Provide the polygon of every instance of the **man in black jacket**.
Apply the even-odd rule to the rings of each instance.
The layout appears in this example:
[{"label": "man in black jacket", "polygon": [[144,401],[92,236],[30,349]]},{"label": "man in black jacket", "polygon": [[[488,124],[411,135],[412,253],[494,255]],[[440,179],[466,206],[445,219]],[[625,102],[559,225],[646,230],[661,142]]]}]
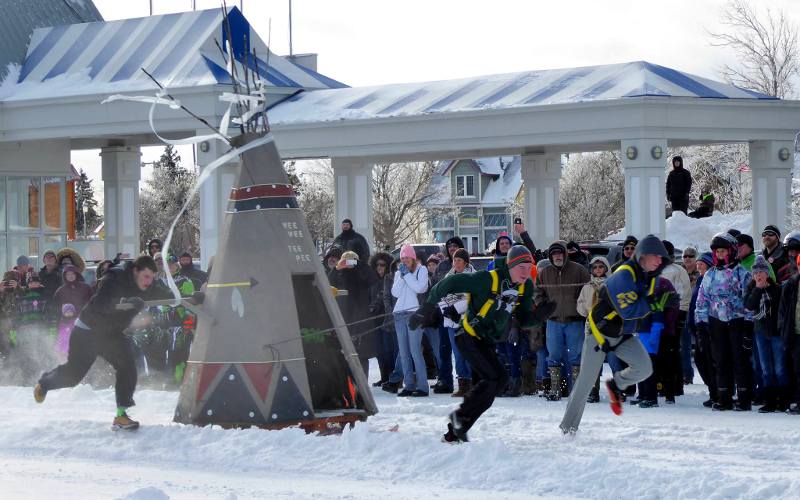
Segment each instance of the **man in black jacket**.
[{"label": "man in black jacket", "polygon": [[[157,267],[151,256],[140,256],[136,260],[109,269],[100,280],[97,290],[81,312],[70,337],[67,362],[42,375],[34,390],[34,398],[39,403],[43,402],[48,391],[77,385],[85,376],[98,356],[104,357],[116,370],[115,390],[116,394],[117,413],[112,426],[113,430],[125,429],[130,430],[138,428],[139,423],[129,418],[126,409],[134,405],[133,394],[136,386],[137,374],[131,341],[123,332],[130,326],[134,318],[145,306],[145,300],[169,299],[171,295],[167,290],[153,285]],[[130,304],[128,309],[117,309],[118,304]]]},{"label": "man in black jacket", "polygon": [[370,248],[365,238],[354,230],[351,219],[344,219],[341,224],[341,232],[334,240],[332,245],[342,249],[343,252],[350,251],[354,251],[358,256],[360,261],[365,263],[369,261],[370,253]]},{"label": "man in black jacket", "polygon": [[688,212],[689,195],[692,185],[692,178],[690,172],[683,167],[682,157],[676,155],[672,160],[673,169],[668,176],[666,186],[666,195],[672,206],[673,212],[677,211]]},{"label": "man in black jacket", "polygon": [[179,270],[179,274],[191,280],[194,286],[195,290],[200,290],[203,285],[208,281],[208,274],[194,266],[192,256],[189,252],[184,252],[179,259],[180,268]]},{"label": "man in black jacket", "polygon": [[782,287],[778,318],[778,329],[786,347],[786,349],[792,359],[792,364],[794,368],[795,382],[795,393],[793,398],[794,402],[788,412],[795,415],[800,415],[800,371],[800,326],[796,319],[798,295],[798,289],[800,286],[800,275],[795,275],[787,280]]}]

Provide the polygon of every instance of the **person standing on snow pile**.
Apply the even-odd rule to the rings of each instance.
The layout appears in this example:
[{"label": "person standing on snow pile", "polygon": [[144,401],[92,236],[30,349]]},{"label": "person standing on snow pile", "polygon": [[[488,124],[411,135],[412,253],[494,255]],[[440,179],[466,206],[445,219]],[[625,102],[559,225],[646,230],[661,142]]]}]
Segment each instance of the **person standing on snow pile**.
[{"label": "person standing on snow pile", "polygon": [[691,174],[683,165],[683,161],[681,156],[675,156],[672,160],[672,169],[668,175],[666,183],[666,193],[667,199],[671,204],[673,213],[679,211],[685,214],[688,212],[689,196],[692,185],[692,178]]},{"label": "person standing on snow pile", "polygon": [[[540,321],[534,313],[532,302],[532,285],[530,275],[533,258],[528,248],[520,245],[511,247],[504,261],[497,261],[496,269],[489,271],[481,271],[471,274],[463,273],[448,277],[436,285],[428,294],[428,300],[410,320],[411,328],[422,326],[439,326],[445,316],[461,325],[455,337],[456,345],[471,367],[474,384],[457,410],[450,414],[447,433],[443,436],[444,443],[468,442],[468,433],[477,420],[492,404],[498,393],[506,387],[507,377],[505,370],[497,358],[494,342],[507,330],[512,317],[516,317],[522,329],[530,328]],[[469,294],[467,311],[462,315],[458,313],[455,307],[447,308],[444,314],[437,304],[447,296],[460,293]]]},{"label": "person standing on snow pile", "polygon": [[572,392],[560,427],[563,433],[570,434],[577,432],[589,394],[608,352],[612,352],[629,365],[624,369],[616,372],[605,383],[609,394],[612,411],[618,415],[622,413],[621,400],[625,389],[648,378],[653,370],[648,353],[640,341],[635,336],[640,321],[654,312],[662,312],[670,295],[657,295],[655,291],[657,278],[668,256],[661,239],[649,234],[638,243],[633,258],[621,266],[608,278],[587,318],[590,328],[584,339],[580,375]]},{"label": "person standing on snow pile", "polygon": [[[97,291],[81,312],[71,335],[67,362],[44,374],[34,388],[34,398],[37,403],[43,403],[48,391],[77,385],[85,376],[98,356],[104,357],[116,370],[115,388],[117,411],[111,428],[117,430],[121,429],[130,430],[138,428],[139,424],[127,415],[127,409],[134,406],[133,394],[136,386],[137,374],[131,341],[123,332],[129,326],[136,315],[144,309],[146,300],[171,299],[171,295],[158,293],[161,289],[152,287],[157,272],[157,268],[151,256],[140,256],[134,261],[109,269],[101,280]],[[130,309],[116,309],[120,303],[130,305]]]},{"label": "person standing on snow pile", "polygon": [[[590,311],[597,301],[598,293],[609,275],[609,264],[606,258],[601,256],[596,256],[591,260],[590,267],[591,277],[590,282],[582,287],[577,303],[577,311],[582,317],[587,318]],[[600,373],[598,376],[587,400],[588,403],[596,403],[600,401],[599,392]],[[584,334],[589,333],[586,329],[590,326],[586,323],[584,329]]]},{"label": "person standing on snow pile", "polygon": [[545,303],[556,303],[555,309],[547,319],[545,332],[548,355],[547,364],[551,382],[551,389],[547,399],[551,401],[561,400],[562,384],[566,386],[566,380],[561,380],[562,368],[566,365],[568,375],[571,375],[573,384],[579,375],[581,360],[581,347],[583,343],[584,320],[577,312],[577,301],[583,286],[590,281],[590,275],[585,267],[568,259],[566,243],[559,240],[550,245],[548,254],[551,265],[545,268],[537,275],[534,292],[534,302],[538,307]]},{"label": "person standing on snow pile", "polygon": [[778,329],[778,314],[781,290],[769,274],[770,266],[764,257],[759,255],[751,266],[753,279],[746,287],[745,307],[753,312],[754,326],[754,333],[761,370],[765,403],[758,413],[785,412],[788,408],[789,396],[787,392],[789,384],[789,377],[786,352],[786,347]]},{"label": "person standing on snow pile", "polygon": [[[752,314],[745,309],[744,300],[747,285],[751,280],[751,275],[737,260],[737,240],[728,233],[717,233],[710,242],[715,265],[705,275],[699,290],[695,313],[696,328],[700,335],[709,335],[711,339],[711,351],[717,373],[718,401],[711,408],[718,411],[732,410],[747,411],[751,410],[753,369],[751,360],[752,346],[752,329],[746,323],[752,320]],[[738,399],[734,408],[733,395],[736,390]]]},{"label": "person standing on snow pile", "polygon": [[[666,240],[662,240],[669,255],[668,260],[660,275],[671,283],[677,293],[679,301],[679,310],[676,325],[664,325],[668,327],[660,337],[660,345],[658,351],[659,365],[656,371],[667,398],[667,404],[675,403],[674,397],[684,395],[683,386],[684,380],[681,356],[681,332],[683,331],[691,300],[692,291],[690,276],[684,267],[674,262],[674,245]],[[668,329],[679,333],[672,335],[672,331],[667,333]]]},{"label": "person standing on snow pile", "polygon": [[800,286],[800,275],[794,275],[782,286],[779,310],[778,329],[792,360],[792,366],[794,370],[795,384],[795,391],[792,397],[793,402],[789,410],[791,415],[800,415],[800,323],[798,301],[800,297],[798,290]]},{"label": "person standing on snow pile", "polygon": [[350,251],[354,251],[358,256],[360,261],[365,263],[369,261],[370,253],[370,248],[365,238],[354,230],[351,219],[344,219],[341,224],[341,232],[333,241],[332,246],[340,248],[343,252]]}]

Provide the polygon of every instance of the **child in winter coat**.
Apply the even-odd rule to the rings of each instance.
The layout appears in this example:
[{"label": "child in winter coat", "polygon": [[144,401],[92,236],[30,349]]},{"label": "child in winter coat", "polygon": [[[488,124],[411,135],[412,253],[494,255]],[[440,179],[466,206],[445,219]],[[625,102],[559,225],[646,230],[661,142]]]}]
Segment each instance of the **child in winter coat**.
[{"label": "child in winter coat", "polygon": [[54,311],[63,316],[63,306],[67,304],[71,304],[76,312],[80,312],[92,296],[92,287],[85,282],[77,267],[73,265],[66,265],[63,270],[62,275],[62,286],[57,289],[53,297],[53,302],[52,306]]},{"label": "child in winter coat", "polygon": [[57,354],[64,360],[66,360],[69,350],[69,339],[73,329],[77,316],[77,312],[75,306],[69,303],[62,304],[61,312],[61,316],[57,326],[58,334],[56,345]]},{"label": "child in winter coat", "polygon": [[752,266],[753,279],[747,286],[745,301],[746,308],[753,312],[755,340],[757,344],[757,350],[761,367],[764,386],[765,405],[760,409],[758,413],[768,413],[776,411],[785,411],[788,406],[788,396],[786,392],[789,385],[789,378],[788,367],[786,363],[786,348],[778,330],[778,313],[781,289],[769,275],[770,267],[763,255],[758,255]]},{"label": "child in winter coat", "polygon": [[738,263],[737,256],[738,241],[728,233],[719,233],[712,238],[711,247],[714,259],[714,267],[709,270],[704,277],[698,293],[695,314],[696,328],[699,336],[710,334],[712,356],[717,372],[717,384],[718,400],[711,408],[718,411],[734,409],[733,394],[735,389],[738,397],[735,408],[738,412],[751,410],[752,390],[752,365],[751,360],[752,338],[748,338],[748,329],[745,322],[749,320],[751,315],[745,308],[744,300],[747,285],[751,280],[751,274]]}]

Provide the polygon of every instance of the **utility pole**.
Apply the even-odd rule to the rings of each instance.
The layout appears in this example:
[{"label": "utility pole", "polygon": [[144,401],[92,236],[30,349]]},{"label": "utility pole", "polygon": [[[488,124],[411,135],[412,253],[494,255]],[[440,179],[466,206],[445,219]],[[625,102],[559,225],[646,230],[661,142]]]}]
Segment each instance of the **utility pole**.
[{"label": "utility pole", "polygon": [[292,0],[288,0],[289,4],[289,55],[291,56],[293,55],[292,36]]},{"label": "utility pole", "polygon": [[149,15],[152,16],[153,14],[153,0],[149,0]]}]

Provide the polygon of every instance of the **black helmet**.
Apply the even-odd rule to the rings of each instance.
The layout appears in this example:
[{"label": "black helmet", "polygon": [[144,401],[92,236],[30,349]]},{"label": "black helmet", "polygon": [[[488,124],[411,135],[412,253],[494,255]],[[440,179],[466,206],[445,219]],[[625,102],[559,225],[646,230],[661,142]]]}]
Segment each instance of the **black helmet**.
[{"label": "black helmet", "polygon": [[729,250],[731,260],[736,258],[738,246],[738,242],[736,238],[727,232],[716,233],[712,239],[710,246],[711,250],[714,251],[719,248],[725,248]]},{"label": "black helmet", "polygon": [[786,235],[784,239],[783,244],[787,250],[795,250],[800,251],[800,231],[796,230],[790,232]]}]

